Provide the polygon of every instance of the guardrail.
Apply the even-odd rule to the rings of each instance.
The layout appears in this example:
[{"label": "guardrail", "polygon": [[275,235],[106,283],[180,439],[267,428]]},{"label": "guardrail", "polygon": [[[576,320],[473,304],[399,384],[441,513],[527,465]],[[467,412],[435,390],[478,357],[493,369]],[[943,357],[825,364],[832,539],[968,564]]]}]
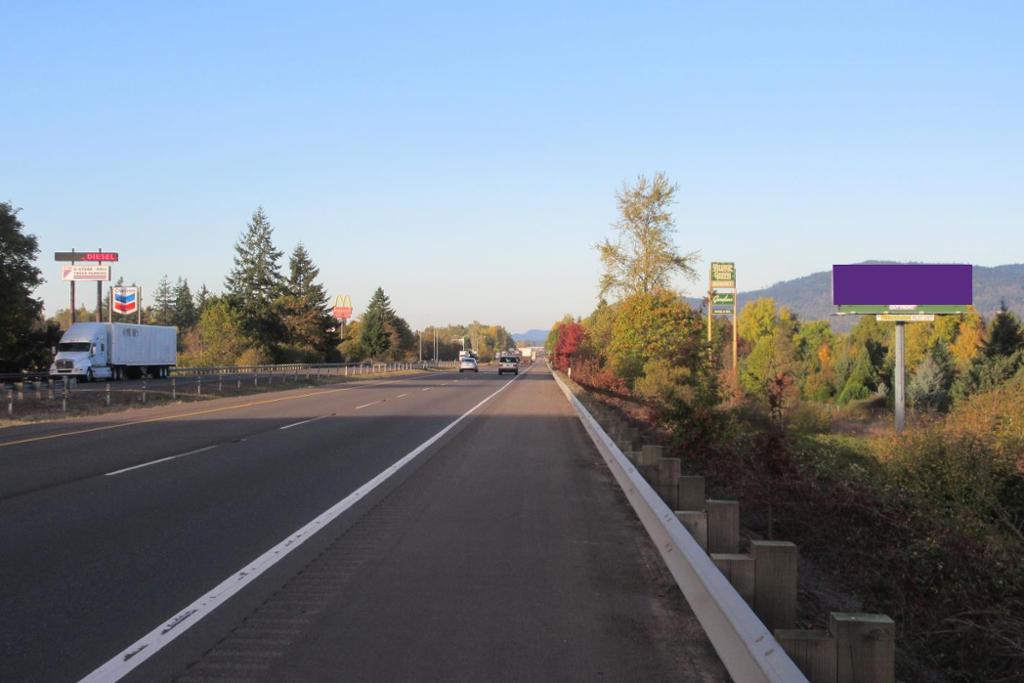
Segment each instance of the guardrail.
[{"label": "guardrail", "polygon": [[49,377],[46,373],[12,373],[0,376],[0,417],[30,419],[89,414],[160,402],[184,400],[197,400],[257,393],[278,387],[332,383],[353,378],[379,376],[383,374],[402,371],[455,368],[458,362],[446,361],[426,362],[292,364],[175,368],[170,377],[121,382],[99,380],[92,383],[81,383],[72,376]]},{"label": "guardrail", "polygon": [[733,680],[742,682],[807,683],[807,679],[743,598],[686,529],[673,510],[669,507],[557,373],[552,373],[658,550],[712,644]]}]

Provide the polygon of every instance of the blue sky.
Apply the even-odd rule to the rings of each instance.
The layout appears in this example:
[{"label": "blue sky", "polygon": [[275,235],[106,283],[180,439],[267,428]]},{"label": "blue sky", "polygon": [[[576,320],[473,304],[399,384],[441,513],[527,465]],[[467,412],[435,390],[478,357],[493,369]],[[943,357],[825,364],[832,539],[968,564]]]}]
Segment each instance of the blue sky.
[{"label": "blue sky", "polygon": [[[254,207],[264,205],[280,249],[306,243],[330,292],[351,294],[358,312],[379,284],[414,327],[477,319],[513,328],[546,327],[566,312],[584,316],[594,307],[599,264],[592,244],[611,233],[617,188],[638,174],[665,171],[679,186],[677,243],[683,251],[700,250],[704,274],[709,260],[736,260],[741,290],[868,258],[996,265],[1023,261],[1024,194],[1024,3],[998,3],[625,3],[388,4],[292,3],[17,3],[0,1],[4,38],[0,46],[0,198],[23,208],[22,220],[41,242],[40,264],[48,281],[38,292],[51,312],[68,301],[52,251],[102,248],[122,254],[114,273],[153,288],[162,273],[220,290],[238,237]],[[703,285],[682,283],[693,294]]]}]

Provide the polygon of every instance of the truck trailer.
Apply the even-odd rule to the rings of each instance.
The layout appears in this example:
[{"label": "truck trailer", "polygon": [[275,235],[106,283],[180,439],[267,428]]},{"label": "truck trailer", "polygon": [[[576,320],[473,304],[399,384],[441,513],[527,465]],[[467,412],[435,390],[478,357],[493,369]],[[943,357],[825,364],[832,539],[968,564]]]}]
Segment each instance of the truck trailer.
[{"label": "truck trailer", "polygon": [[176,366],[177,342],[177,328],[172,326],[141,325],[122,323],[85,322],[72,324],[62,337],[56,349],[56,357],[50,368],[50,377],[62,377],[73,376],[82,380],[136,378],[146,375],[153,377],[166,377],[171,367]]}]

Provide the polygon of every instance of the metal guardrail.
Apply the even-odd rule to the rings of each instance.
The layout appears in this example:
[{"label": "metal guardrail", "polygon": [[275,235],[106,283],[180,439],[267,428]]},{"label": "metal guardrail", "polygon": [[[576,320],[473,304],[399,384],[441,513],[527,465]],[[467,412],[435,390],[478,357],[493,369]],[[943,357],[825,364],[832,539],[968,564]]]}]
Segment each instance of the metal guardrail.
[{"label": "metal guardrail", "polygon": [[386,372],[407,369],[419,369],[452,367],[456,366],[456,361],[414,361],[385,363],[377,362],[347,363],[304,363],[194,367],[177,366],[170,369],[170,376],[185,377],[227,374],[289,374],[299,372],[328,370],[328,374],[343,374],[345,370],[368,372]]},{"label": "metal guardrail", "polygon": [[756,615],[659,496],[585,407],[558,373],[553,371],[553,375],[654,543],[731,677],[738,682],[807,683],[807,679]]}]

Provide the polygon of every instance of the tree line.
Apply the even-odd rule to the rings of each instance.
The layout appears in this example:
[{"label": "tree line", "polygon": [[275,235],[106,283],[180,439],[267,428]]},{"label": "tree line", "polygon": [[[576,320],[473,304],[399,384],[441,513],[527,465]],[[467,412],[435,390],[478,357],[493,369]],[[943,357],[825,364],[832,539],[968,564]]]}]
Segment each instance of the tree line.
[{"label": "tree line", "polygon": [[[194,294],[187,279],[162,277],[141,313],[143,323],[177,326],[179,333],[179,365],[205,366],[303,362],[356,362],[369,359],[393,361],[419,359],[421,335],[423,339],[423,359],[434,359],[434,327],[417,334],[395,310],[382,287],[377,288],[361,316],[345,325],[334,319],[328,308],[328,295],[319,280],[320,270],[301,241],[281,264],[285,253],[274,245],[273,228],[262,206],[255,210],[234,247],[233,263],[221,293],[213,293],[203,283]],[[52,359],[51,349],[71,322],[71,310],[61,309],[47,319],[42,314],[42,303],[31,294],[43,282],[41,270],[33,264],[39,253],[37,237],[27,233],[11,203],[0,204],[0,362],[1,371],[44,369]],[[511,335],[503,327],[476,323],[438,328],[438,360],[453,360],[464,345],[486,361],[500,348],[513,347]],[[97,312],[79,306],[75,316],[78,321],[96,320]],[[101,317],[110,309],[109,288],[103,300]],[[114,316],[126,322],[135,322],[134,316]]]}]

